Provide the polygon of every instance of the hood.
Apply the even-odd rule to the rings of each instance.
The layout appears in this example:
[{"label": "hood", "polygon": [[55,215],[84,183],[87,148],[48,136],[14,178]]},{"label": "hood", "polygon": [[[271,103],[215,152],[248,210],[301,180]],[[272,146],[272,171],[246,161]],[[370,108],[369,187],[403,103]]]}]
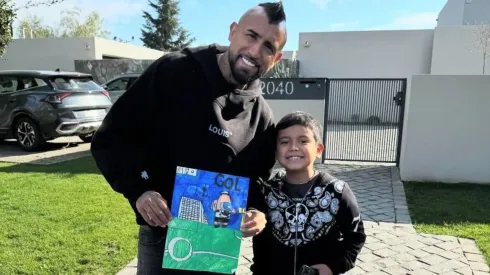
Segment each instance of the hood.
[{"label": "hood", "polygon": [[[262,90],[260,86],[260,79],[256,80],[245,89],[238,89],[226,81],[219,68],[217,61],[217,55],[225,52],[228,50],[228,46],[223,46],[216,44],[210,44],[212,45],[198,47],[186,48],[182,52],[193,59],[198,63],[200,68],[210,83],[217,91],[221,91],[221,95],[227,94],[227,100],[236,105],[240,105],[244,107],[250,102],[254,102],[256,98],[262,95]],[[226,92],[223,91],[224,88]]]}]

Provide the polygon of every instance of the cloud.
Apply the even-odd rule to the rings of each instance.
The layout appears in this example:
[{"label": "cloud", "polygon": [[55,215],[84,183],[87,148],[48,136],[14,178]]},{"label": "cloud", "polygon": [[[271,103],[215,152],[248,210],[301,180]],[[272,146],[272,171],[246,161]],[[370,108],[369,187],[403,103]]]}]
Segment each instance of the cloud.
[{"label": "cloud", "polygon": [[438,12],[421,12],[419,13],[413,13],[411,14],[403,13],[397,16],[390,24],[382,25],[366,28],[368,30],[386,30],[409,29],[429,29],[434,28],[437,24]]},{"label": "cloud", "polygon": [[342,30],[351,29],[359,25],[361,23],[358,21],[352,21],[348,22],[340,22],[332,24],[329,26],[329,30],[332,31],[337,31]]},{"label": "cloud", "polygon": [[331,1],[332,3],[332,0],[308,0],[316,6],[321,9],[325,8]]},{"label": "cloud", "polygon": [[[141,17],[142,11],[146,6],[145,1],[133,0],[66,0],[64,2],[47,7],[48,6],[42,6],[19,10],[16,22],[14,22],[14,27],[18,24],[18,20],[23,18],[28,14],[40,16],[43,20],[43,23],[51,26],[55,25],[59,22],[62,10],[70,9],[76,6],[82,9],[81,17],[84,17],[91,12],[95,11],[99,13],[103,19],[107,29],[111,30],[111,27],[130,22],[136,17]],[[16,6],[21,7],[25,5],[29,0],[15,0]]]}]

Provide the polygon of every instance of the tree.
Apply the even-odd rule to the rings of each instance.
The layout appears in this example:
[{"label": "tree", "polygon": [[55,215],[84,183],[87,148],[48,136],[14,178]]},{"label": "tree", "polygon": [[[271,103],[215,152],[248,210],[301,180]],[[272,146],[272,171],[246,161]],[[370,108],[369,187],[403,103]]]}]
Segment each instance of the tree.
[{"label": "tree", "polygon": [[18,10],[23,9],[27,9],[31,7],[43,6],[49,6],[66,1],[64,0],[47,0],[39,1],[35,2],[31,0],[27,2],[24,6],[18,7],[14,7],[10,0],[0,0],[0,56],[4,55],[7,45],[12,41],[13,30],[12,25],[15,18]]},{"label": "tree", "polygon": [[478,52],[482,54],[483,63],[482,68],[482,74],[485,74],[487,63],[487,57],[490,56],[490,25],[488,24],[481,24],[479,25],[475,25],[472,29],[474,33],[476,38],[474,42],[474,48],[473,50]]},{"label": "tree", "polygon": [[290,59],[283,59],[278,62],[270,71],[263,75],[263,78],[293,78],[298,76],[298,62],[295,55]]},{"label": "tree", "polygon": [[26,34],[25,38],[47,38],[56,37],[55,31],[52,27],[44,25],[42,21],[42,18],[36,15],[29,15],[22,19],[21,19],[17,28],[17,34],[21,34],[25,33]]},{"label": "tree", "polygon": [[149,1],[150,7],[154,9],[157,14],[156,19],[149,13],[143,10],[143,18],[145,18],[146,22],[143,26],[141,39],[144,44],[144,46],[149,48],[164,51],[177,51],[187,47],[195,41],[195,38],[191,38],[189,32],[180,26],[178,18],[180,10],[178,6],[179,2],[175,0],[158,0],[157,5],[150,0]]},{"label": "tree", "polygon": [[28,9],[34,7],[45,6],[49,6],[60,3],[66,1],[64,0],[50,0],[34,1],[30,0],[23,6],[17,7],[16,11],[17,10],[24,9]]},{"label": "tree", "polygon": [[[72,9],[65,10],[61,12],[61,18],[57,29],[43,24],[42,18],[35,16],[28,16],[19,21],[18,32],[21,33],[25,30],[28,34],[32,33],[35,38],[67,37],[90,37],[95,36],[107,38],[110,32],[103,29],[103,20],[99,14],[94,11],[88,14],[86,18],[81,18],[81,10],[76,7]],[[26,39],[30,37],[30,35],[26,35]]]},{"label": "tree", "polygon": [[12,24],[14,19],[16,15],[15,11],[12,5],[6,0],[0,0],[0,57],[5,53],[5,49],[12,39]]},{"label": "tree", "polygon": [[76,7],[71,10],[66,10],[62,12],[62,16],[60,22],[60,28],[58,31],[58,37],[90,37],[95,36],[99,37],[108,38],[110,32],[103,29],[103,20],[101,16],[97,12],[93,11],[86,17],[84,21],[80,18],[81,10]]}]

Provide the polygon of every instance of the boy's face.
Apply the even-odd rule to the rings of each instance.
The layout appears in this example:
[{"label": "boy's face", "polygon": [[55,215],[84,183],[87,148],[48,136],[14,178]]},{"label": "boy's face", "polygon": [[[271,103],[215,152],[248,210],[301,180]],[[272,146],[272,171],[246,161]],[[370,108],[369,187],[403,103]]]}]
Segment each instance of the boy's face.
[{"label": "boy's face", "polygon": [[276,153],[276,157],[278,161],[286,170],[298,172],[301,171],[307,171],[308,168],[313,166],[314,161],[317,157],[321,157],[324,148],[323,145],[316,142],[314,136],[313,131],[310,129],[301,125],[295,125],[279,131],[278,135]]}]

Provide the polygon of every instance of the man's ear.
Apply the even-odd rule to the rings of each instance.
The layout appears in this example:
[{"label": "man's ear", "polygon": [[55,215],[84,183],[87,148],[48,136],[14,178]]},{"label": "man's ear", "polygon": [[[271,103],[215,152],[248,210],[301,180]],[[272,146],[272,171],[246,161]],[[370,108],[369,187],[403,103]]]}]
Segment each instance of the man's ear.
[{"label": "man's ear", "polygon": [[238,24],[235,22],[234,22],[230,24],[230,30],[228,40],[231,42],[233,36],[236,31]]},{"label": "man's ear", "polygon": [[281,52],[276,56],[275,61],[275,63],[279,62],[282,58],[283,56],[283,52]]}]

